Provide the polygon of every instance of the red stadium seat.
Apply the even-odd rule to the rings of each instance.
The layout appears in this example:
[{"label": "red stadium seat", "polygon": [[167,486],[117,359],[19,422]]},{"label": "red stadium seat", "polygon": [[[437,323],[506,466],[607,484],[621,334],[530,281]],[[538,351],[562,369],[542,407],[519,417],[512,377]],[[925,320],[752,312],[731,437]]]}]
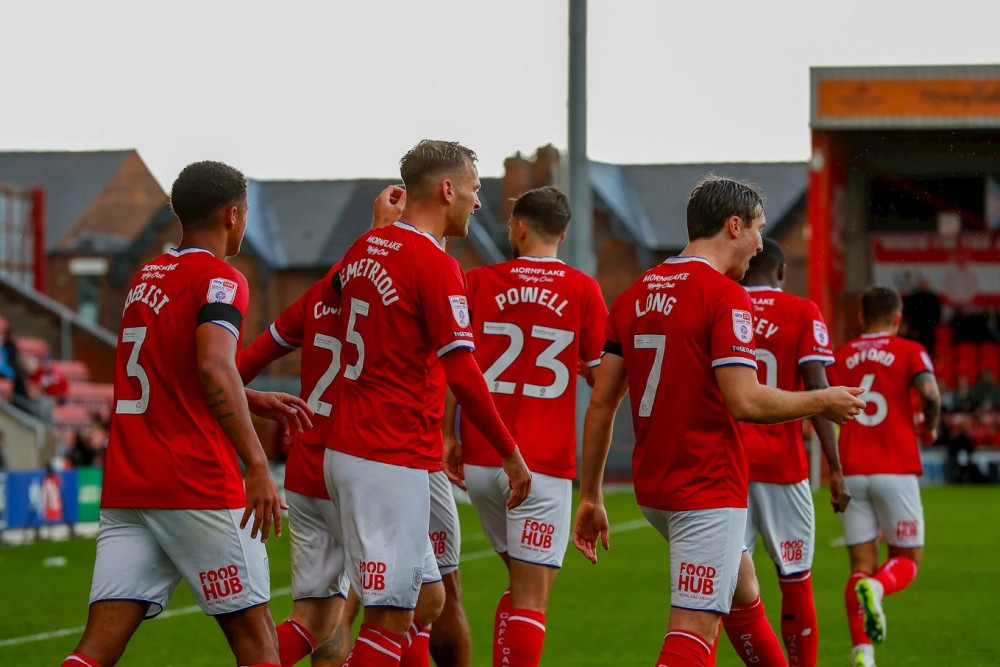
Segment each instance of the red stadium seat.
[{"label": "red stadium seat", "polygon": [[85,362],[74,360],[68,361],[52,361],[52,369],[61,374],[70,382],[86,382],[90,380],[89,370]]},{"label": "red stadium seat", "polygon": [[63,406],[53,406],[52,421],[55,426],[65,428],[82,428],[91,425],[92,421],[92,417],[90,411],[83,407],[72,405],[67,405]]},{"label": "red stadium seat", "polygon": [[50,350],[48,344],[44,339],[33,337],[25,337],[17,336],[15,339],[18,350],[23,355],[41,358],[50,355]]},{"label": "red stadium seat", "polygon": [[66,398],[68,405],[81,407],[92,413],[110,412],[113,398],[113,385],[109,383],[70,382]]},{"label": "red stadium seat", "polygon": [[952,328],[948,325],[940,325],[936,327],[935,334],[936,346],[935,350],[936,352],[943,347],[952,348],[953,336]]}]

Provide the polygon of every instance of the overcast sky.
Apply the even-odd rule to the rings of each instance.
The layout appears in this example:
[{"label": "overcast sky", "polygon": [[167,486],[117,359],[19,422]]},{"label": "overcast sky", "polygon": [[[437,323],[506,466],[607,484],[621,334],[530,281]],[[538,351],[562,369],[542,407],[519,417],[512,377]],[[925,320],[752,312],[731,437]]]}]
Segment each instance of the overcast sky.
[{"label": "overcast sky", "polygon": [[[184,164],[204,158],[228,161],[255,178],[343,178],[396,175],[399,157],[421,137],[457,139],[479,152],[481,174],[499,175],[504,157],[548,143],[566,146],[568,0],[248,2],[0,0],[0,150],[137,148],[158,179],[167,187]],[[920,3],[909,0],[840,0],[835,3],[771,0],[655,1],[591,0],[589,22],[589,138],[591,159],[623,163],[806,160],[809,150],[809,67],[813,65],[936,64],[997,62],[998,0]]]}]

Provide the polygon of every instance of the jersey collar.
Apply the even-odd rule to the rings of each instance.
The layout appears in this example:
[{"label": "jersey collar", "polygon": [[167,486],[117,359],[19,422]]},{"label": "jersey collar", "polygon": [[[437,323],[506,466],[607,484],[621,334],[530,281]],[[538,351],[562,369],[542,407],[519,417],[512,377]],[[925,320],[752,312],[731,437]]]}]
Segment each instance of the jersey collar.
[{"label": "jersey collar", "polygon": [[773,287],[765,285],[757,285],[753,286],[745,286],[744,289],[748,292],[773,291],[780,292],[782,291],[780,287]]},{"label": "jersey collar", "polygon": [[191,254],[201,252],[212,254],[210,251],[202,248],[195,247],[191,247],[183,250],[178,250],[175,248],[170,248],[167,253],[176,257],[182,256],[187,254]]},{"label": "jersey collar", "polygon": [[551,257],[529,256],[525,255],[517,258],[519,260],[524,260],[536,262],[544,262],[557,263],[564,264],[565,262],[557,257]]},{"label": "jersey collar", "polygon": [[891,333],[887,332],[872,332],[870,333],[865,333],[861,334],[860,338],[873,338],[888,337],[892,335]]},{"label": "jersey collar", "polygon": [[396,221],[394,224],[396,227],[422,235],[429,239],[440,249],[444,252],[444,248],[437,238],[426,232],[420,230],[411,224],[400,221]]},{"label": "jersey collar", "polygon": [[707,265],[714,269],[714,268],[708,260],[699,256],[672,256],[674,257],[669,257],[662,263],[669,264],[676,264],[694,261],[706,264]]}]

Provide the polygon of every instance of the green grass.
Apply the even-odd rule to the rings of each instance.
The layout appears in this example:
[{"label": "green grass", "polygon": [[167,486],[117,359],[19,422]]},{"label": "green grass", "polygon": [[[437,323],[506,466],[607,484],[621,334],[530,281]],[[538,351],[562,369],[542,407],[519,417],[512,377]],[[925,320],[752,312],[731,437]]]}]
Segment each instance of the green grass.
[{"label": "green grass", "polygon": [[[943,488],[924,489],[928,550],[918,578],[909,589],[885,601],[889,627],[887,643],[878,649],[877,658],[881,665],[996,665],[995,640],[997,582],[1000,578],[1000,532],[996,528],[1000,488]],[[612,550],[593,567],[571,548],[553,593],[543,665],[653,665],[664,631],[669,602],[668,549],[658,533],[644,525],[631,493],[617,493],[607,498],[611,522],[631,529],[611,535]],[[0,640],[79,626],[84,623],[95,546],[93,540],[80,540],[0,548]],[[223,636],[212,621],[196,612],[154,620],[141,626],[120,664],[126,666],[161,665],[190,666],[232,664]],[[841,529],[819,494],[818,539],[813,579],[820,625],[820,665],[846,665],[850,649],[842,598],[848,568],[845,548],[829,546]],[[493,556],[470,507],[461,506],[465,555],[473,557],[462,565],[466,604],[475,642],[475,665],[488,665],[494,605],[505,584],[501,561]],[[0,647],[0,666],[58,665],[78,640],[78,633],[31,643]],[[759,548],[757,561],[765,605],[775,628],[780,603],[774,570]],[[269,544],[273,589],[286,589],[290,582],[287,543],[283,538]],[[183,583],[167,609],[177,609],[195,604]],[[286,593],[272,600],[273,614],[280,620],[289,612],[291,601]],[[719,666],[741,665],[724,639],[719,652]],[[60,555],[69,559],[65,568],[42,567],[43,559]]]}]

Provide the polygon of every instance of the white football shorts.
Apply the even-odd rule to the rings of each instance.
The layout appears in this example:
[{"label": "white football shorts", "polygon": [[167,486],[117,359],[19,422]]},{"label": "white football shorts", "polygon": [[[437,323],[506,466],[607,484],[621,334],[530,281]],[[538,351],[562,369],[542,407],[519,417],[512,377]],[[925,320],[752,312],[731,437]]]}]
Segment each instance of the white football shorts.
[{"label": "white football shorts", "polygon": [[759,533],[766,551],[776,565],[780,576],[790,576],[810,570],[812,566],[815,541],[815,518],[813,501],[809,479],[795,484],[781,484],[750,481],[749,489],[747,522],[744,543],[752,555]]},{"label": "white football shorts", "polygon": [[451,483],[444,471],[429,472],[430,510],[429,535],[440,575],[446,575],[458,569],[461,546],[461,538],[458,514]]},{"label": "white football shorts", "polygon": [[839,515],[846,544],[850,546],[875,541],[880,531],[889,545],[907,548],[915,548],[924,546],[925,527],[918,480],[915,475],[876,474],[845,476],[845,485],[852,498],[845,512]]},{"label": "white football shorts", "polygon": [[718,508],[701,510],[671,511],[640,507],[644,516],[665,538],[670,546],[671,592],[671,605],[679,608],[728,614],[731,607],[744,546],[743,539],[746,527],[747,510],[742,508]]},{"label": "white football shorts", "polygon": [[109,600],[145,601],[151,603],[145,618],[152,618],[161,612],[182,578],[186,581],[201,609],[210,616],[235,612],[268,602],[270,591],[269,563],[265,546],[257,539],[250,539],[251,523],[242,530],[239,525],[244,509],[195,510],[105,508],[101,511],[90,603]]},{"label": "white football shorts", "polygon": [[469,497],[480,519],[484,531],[494,550],[501,554],[506,553],[512,558],[530,563],[554,567],[561,567],[571,532],[572,482],[568,479],[533,473],[531,493],[517,508],[508,511],[505,504],[511,493],[508,477],[501,467],[465,465],[465,474]]},{"label": "white football shorts", "polygon": [[327,598],[338,595],[346,598],[350,584],[344,569],[344,551],[336,535],[340,535],[338,510],[329,499],[317,498],[286,490],[290,539],[292,587],[293,600],[317,598]]},{"label": "white football shorts", "polygon": [[414,609],[421,585],[440,579],[428,534],[429,518],[429,491],[427,471],[373,461],[329,449],[325,452],[324,467],[327,488],[338,511],[340,535],[335,535],[343,546],[345,566],[351,585],[359,594],[362,604],[367,607],[380,606]]}]

